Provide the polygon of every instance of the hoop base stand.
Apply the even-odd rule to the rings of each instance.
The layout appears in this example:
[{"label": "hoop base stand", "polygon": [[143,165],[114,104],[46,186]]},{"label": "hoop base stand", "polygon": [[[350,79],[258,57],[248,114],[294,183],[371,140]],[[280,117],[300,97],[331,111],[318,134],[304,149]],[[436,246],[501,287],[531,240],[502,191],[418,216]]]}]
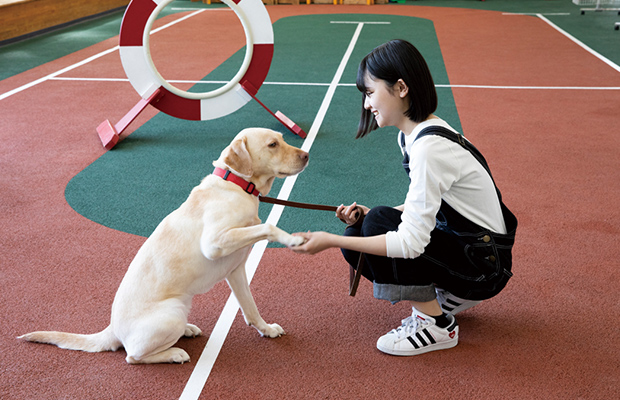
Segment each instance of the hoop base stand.
[{"label": "hoop base stand", "polygon": [[242,81],[241,85],[244,90],[266,110],[275,118],[294,134],[299,136],[304,139],[306,138],[307,134],[296,124],[282,113],[283,112],[277,111],[274,113],[261,102],[255,95],[257,91],[250,82],[246,81]]},{"label": "hoop base stand", "polygon": [[113,127],[109,120],[106,120],[97,127],[97,131],[104,147],[108,150],[112,149],[119,141],[120,135],[135,118],[145,109],[147,105],[157,101],[162,97],[161,88],[159,88],[147,99],[142,99],[117,123]]}]

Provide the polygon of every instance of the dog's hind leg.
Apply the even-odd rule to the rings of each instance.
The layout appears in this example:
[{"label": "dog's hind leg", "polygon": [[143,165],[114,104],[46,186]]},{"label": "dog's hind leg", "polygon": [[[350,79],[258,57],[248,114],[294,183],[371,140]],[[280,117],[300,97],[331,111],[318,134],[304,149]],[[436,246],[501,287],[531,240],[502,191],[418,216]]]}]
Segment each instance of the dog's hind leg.
[{"label": "dog's hind leg", "polygon": [[187,323],[185,316],[177,312],[159,308],[150,315],[143,317],[132,324],[134,329],[123,341],[127,354],[126,361],[131,364],[170,363],[184,363],[190,360],[189,355],[183,350],[172,346],[183,336],[195,336],[201,332],[196,326]]},{"label": "dog's hind leg", "polygon": [[174,363],[182,363],[191,361],[189,355],[182,349],[176,347],[172,347],[182,335],[174,334],[157,345],[154,341],[160,338],[153,336],[149,338],[144,338],[142,343],[135,345],[131,344],[125,347],[127,354],[126,361],[130,364]]},{"label": "dog's hind leg", "polygon": [[126,358],[127,363],[132,364],[142,364],[165,363],[178,363],[182,364],[185,362],[189,362],[190,358],[187,352],[180,348],[175,347],[171,347],[167,349],[158,353],[152,354],[144,357],[138,358],[128,355]]},{"label": "dog's hind leg", "polygon": [[[137,358],[128,354],[126,361],[131,364],[163,363],[182,363],[191,361],[189,355],[182,349],[174,347],[168,347],[167,349],[150,355]],[[185,331],[183,336],[188,337],[196,337],[201,335],[202,331],[197,326],[188,323],[186,326]],[[166,343],[161,347],[171,346],[173,344]]]},{"label": "dog's hind leg", "polygon": [[266,336],[271,338],[278,337],[286,333],[278,324],[267,324],[260,315],[250,290],[245,270],[245,259],[236,269],[232,271],[226,279],[241,307],[246,323],[258,330],[261,336]]}]

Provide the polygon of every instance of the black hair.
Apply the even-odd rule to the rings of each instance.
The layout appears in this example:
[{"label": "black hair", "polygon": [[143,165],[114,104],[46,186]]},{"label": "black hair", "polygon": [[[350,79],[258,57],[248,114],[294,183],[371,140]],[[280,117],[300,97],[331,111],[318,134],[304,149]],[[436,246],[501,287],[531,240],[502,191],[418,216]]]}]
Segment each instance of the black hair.
[{"label": "black hair", "polygon": [[368,73],[374,80],[383,80],[391,87],[395,85],[399,79],[403,80],[409,89],[409,106],[405,114],[410,119],[415,122],[423,122],[437,109],[437,96],[433,79],[427,64],[419,51],[409,42],[397,39],[383,44],[372,50],[361,62],[358,69],[356,83],[357,87],[362,93],[362,111],[356,138],[363,137],[378,127],[373,115],[369,110],[363,109],[367,90],[364,80]]}]

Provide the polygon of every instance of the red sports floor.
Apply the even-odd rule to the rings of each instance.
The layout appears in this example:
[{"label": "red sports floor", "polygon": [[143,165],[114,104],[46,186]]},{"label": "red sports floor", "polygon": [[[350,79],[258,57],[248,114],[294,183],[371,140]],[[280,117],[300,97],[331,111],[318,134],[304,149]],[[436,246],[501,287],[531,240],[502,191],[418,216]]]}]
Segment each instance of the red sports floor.
[{"label": "red sports floor", "polygon": [[[375,349],[376,339],[399,324],[408,312],[405,304],[392,305],[373,299],[371,284],[363,281],[355,299],[347,295],[348,270],[338,251],[331,250],[310,258],[277,248],[267,248],[251,285],[258,306],[266,321],[282,324],[288,335],[272,340],[262,338],[237,315],[203,387],[192,384],[183,398],[262,399],[288,398],[378,399],[405,398],[440,399],[620,399],[619,284],[619,137],[620,71],[589,53],[537,16],[506,16],[499,12],[432,7],[349,6],[345,9],[320,5],[267,7],[273,21],[299,14],[357,13],[394,14],[432,19],[464,132],[486,156],[507,203],[520,220],[514,255],[514,277],[500,295],[457,317],[462,330],[458,347],[411,358],[388,357]],[[1,252],[0,399],[173,399],[181,397],[191,377],[206,373],[198,362],[231,291],[224,283],[195,299],[189,321],[200,326],[206,336],[178,342],[192,357],[190,364],[131,366],[124,362],[125,352],[93,354],[63,350],[14,339],[25,332],[47,329],[93,334],[108,325],[111,301],[127,266],[145,238],[104,227],[77,214],[63,197],[69,180],[105,153],[94,130],[103,119],[118,120],[138,99],[128,82],[117,82],[103,92],[96,82],[86,91],[83,82],[48,79],[0,100],[0,191]],[[236,18],[231,12],[215,19],[205,12],[161,33],[171,40],[161,40],[153,55],[163,75],[177,74],[197,81],[243,46],[243,36],[235,37],[213,57],[184,59],[189,51],[173,39],[199,27]],[[0,82],[0,96],[29,84],[119,44],[115,37]],[[125,78],[117,51],[56,76]],[[131,126],[136,129],[157,113],[149,107]],[[156,28],[184,14],[173,14],[155,22]],[[366,179],[381,179],[378,170]]]}]

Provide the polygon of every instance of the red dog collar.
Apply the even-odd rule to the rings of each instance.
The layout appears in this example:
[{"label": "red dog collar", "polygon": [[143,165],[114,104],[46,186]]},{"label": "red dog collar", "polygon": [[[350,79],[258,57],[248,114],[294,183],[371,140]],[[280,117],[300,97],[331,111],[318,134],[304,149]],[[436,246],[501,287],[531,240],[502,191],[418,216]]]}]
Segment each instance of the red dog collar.
[{"label": "red dog collar", "polygon": [[216,167],[213,173],[215,175],[222,178],[227,181],[234,183],[243,189],[247,193],[255,196],[259,196],[260,192],[256,188],[254,183],[248,182],[242,178],[236,175],[229,170],[225,170],[221,168]]}]

